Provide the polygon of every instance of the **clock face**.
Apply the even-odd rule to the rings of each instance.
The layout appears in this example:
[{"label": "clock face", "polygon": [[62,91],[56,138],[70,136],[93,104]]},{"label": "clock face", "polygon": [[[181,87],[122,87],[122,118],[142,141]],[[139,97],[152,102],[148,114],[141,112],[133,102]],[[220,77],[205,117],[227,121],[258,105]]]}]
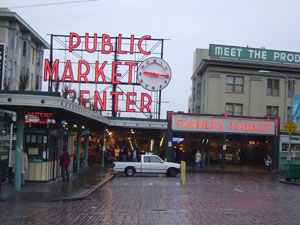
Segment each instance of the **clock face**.
[{"label": "clock face", "polygon": [[166,61],[162,59],[153,57],[154,58],[149,58],[142,62],[139,67],[138,70],[138,79],[140,84],[146,89],[150,91],[158,91],[164,89],[169,83],[171,79],[171,71],[169,66]]}]

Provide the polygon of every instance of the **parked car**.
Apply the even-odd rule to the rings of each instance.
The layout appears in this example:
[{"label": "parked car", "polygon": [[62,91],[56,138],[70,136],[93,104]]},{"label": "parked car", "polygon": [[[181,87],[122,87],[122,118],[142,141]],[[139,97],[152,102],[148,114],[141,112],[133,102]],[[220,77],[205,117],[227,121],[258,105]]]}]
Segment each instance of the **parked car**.
[{"label": "parked car", "polygon": [[136,173],[152,173],[165,174],[168,176],[172,177],[176,177],[178,172],[180,171],[180,164],[176,163],[168,162],[164,162],[159,156],[155,155],[149,155],[145,154],[147,155],[141,155],[141,159],[140,162],[114,162],[113,165],[113,171],[122,172],[123,172],[128,176],[132,176]]}]

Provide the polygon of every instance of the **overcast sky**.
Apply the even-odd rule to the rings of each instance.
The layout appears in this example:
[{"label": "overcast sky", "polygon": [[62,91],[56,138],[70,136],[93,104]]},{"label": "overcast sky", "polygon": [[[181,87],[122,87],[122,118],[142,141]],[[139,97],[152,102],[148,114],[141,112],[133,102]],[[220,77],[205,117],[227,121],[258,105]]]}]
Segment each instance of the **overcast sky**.
[{"label": "overcast sky", "polygon": [[153,38],[160,38],[171,39],[165,43],[164,58],[170,65],[173,77],[169,85],[162,92],[162,100],[166,102],[162,106],[162,118],[164,118],[167,110],[188,112],[188,98],[191,92],[191,82],[190,78],[192,74],[193,54],[196,48],[209,48],[209,43],[228,45],[272,49],[300,52],[300,33],[299,29],[300,15],[300,0],[211,0],[207,1],[197,0],[153,0],[149,1],[137,0],[103,0],[91,2],[24,8],[12,8],[18,6],[24,6],[47,3],[66,2],[70,0],[0,0],[0,7],[7,7],[16,12],[37,32],[49,43],[49,38],[46,34],[68,34],[73,31],[81,35],[88,33],[108,34],[116,37],[119,33],[126,37],[133,34],[137,37],[150,34]]}]

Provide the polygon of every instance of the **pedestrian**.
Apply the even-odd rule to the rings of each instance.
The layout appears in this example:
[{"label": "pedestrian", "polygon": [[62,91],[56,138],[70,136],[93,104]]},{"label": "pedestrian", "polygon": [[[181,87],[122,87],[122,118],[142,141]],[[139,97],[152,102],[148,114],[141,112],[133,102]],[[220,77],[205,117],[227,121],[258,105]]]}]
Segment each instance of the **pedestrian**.
[{"label": "pedestrian", "polygon": [[135,148],[132,153],[132,162],[136,162],[137,160],[137,151]]},{"label": "pedestrian", "polygon": [[[27,170],[28,166],[28,157],[26,153],[24,152],[22,152],[21,165],[21,185],[24,186],[25,184],[25,178],[24,180],[25,171]],[[15,165],[16,157],[16,153],[17,152],[13,151],[12,158],[12,172],[15,173]]]},{"label": "pedestrian", "polygon": [[104,153],[104,167],[108,167],[110,156],[110,154],[109,149],[106,149]]},{"label": "pedestrian", "polygon": [[201,154],[199,150],[198,149],[195,155],[196,168],[199,169],[200,168]]},{"label": "pedestrian", "polygon": [[115,160],[118,161],[119,161],[120,157],[120,149],[118,144],[115,149]]},{"label": "pedestrian", "polygon": [[22,154],[22,166],[21,181],[21,185],[24,186],[25,184],[25,180],[24,178],[25,172],[28,168],[28,158],[27,153],[23,151]]},{"label": "pedestrian", "polygon": [[64,182],[65,180],[69,181],[69,172],[68,168],[70,164],[70,156],[69,152],[68,152],[66,147],[63,148],[63,153],[60,158],[61,174],[61,176]]},{"label": "pedestrian", "polygon": [[270,155],[268,154],[266,158],[264,158],[265,164],[266,166],[268,171],[272,171],[272,159]]},{"label": "pedestrian", "polygon": [[206,165],[207,154],[205,150],[203,149],[202,148],[201,157],[201,168],[203,168],[204,169]]},{"label": "pedestrian", "polygon": [[122,156],[122,160],[123,162],[127,162],[127,156],[128,154],[127,149],[124,145],[122,148],[123,148]]}]

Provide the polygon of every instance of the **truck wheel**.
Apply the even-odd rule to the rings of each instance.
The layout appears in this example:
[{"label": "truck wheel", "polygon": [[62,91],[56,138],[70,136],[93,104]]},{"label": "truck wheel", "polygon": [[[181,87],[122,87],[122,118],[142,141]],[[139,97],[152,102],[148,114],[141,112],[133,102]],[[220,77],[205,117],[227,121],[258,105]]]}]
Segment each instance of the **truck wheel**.
[{"label": "truck wheel", "polygon": [[177,170],[174,168],[170,168],[167,172],[167,176],[174,177],[178,176],[177,175]]},{"label": "truck wheel", "polygon": [[133,176],[135,172],[135,169],[133,167],[129,167],[125,169],[125,172],[126,176]]}]

